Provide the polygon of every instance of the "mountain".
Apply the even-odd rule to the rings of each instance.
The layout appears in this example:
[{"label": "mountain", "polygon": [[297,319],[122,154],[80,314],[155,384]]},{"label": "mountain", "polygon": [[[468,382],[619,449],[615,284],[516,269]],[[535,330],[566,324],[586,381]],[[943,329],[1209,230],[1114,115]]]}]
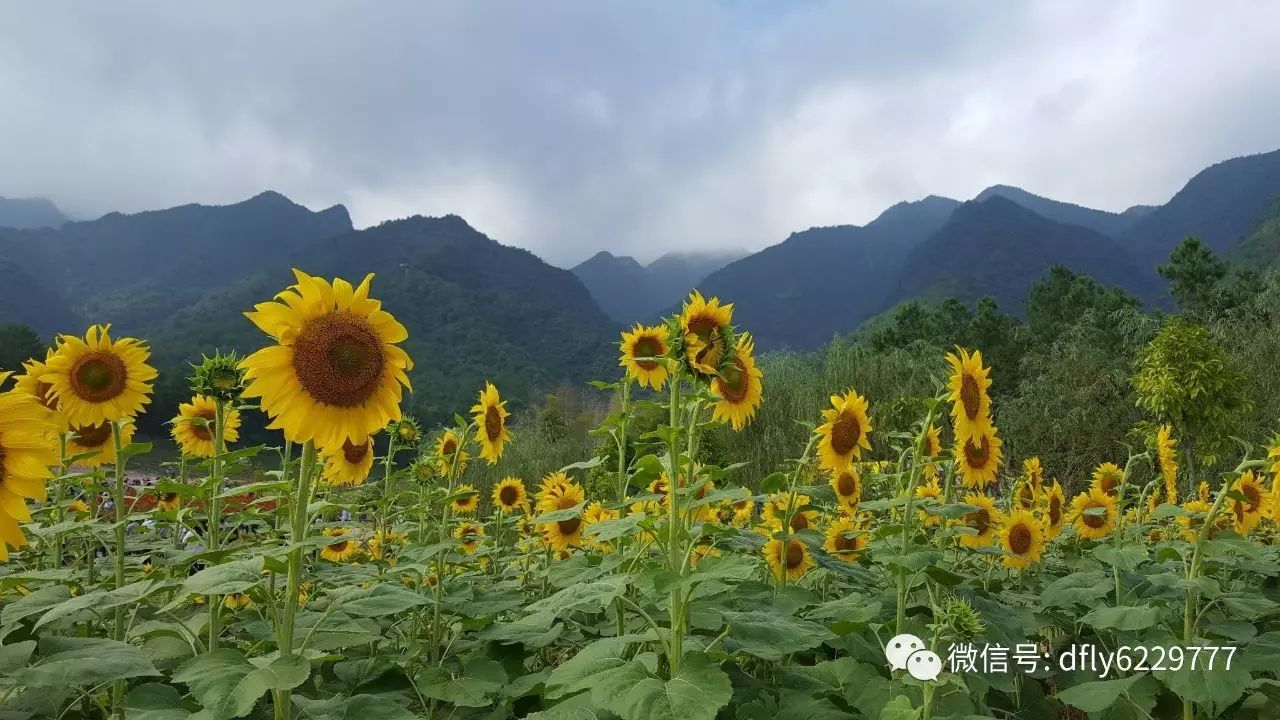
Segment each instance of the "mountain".
[{"label": "mountain", "polygon": [[0,228],[30,229],[46,227],[57,228],[69,219],[50,201],[44,198],[6,198],[0,195]]},{"label": "mountain", "polygon": [[1123,213],[1115,213],[1084,207],[1039,196],[1019,188],[1003,185],[995,185],[984,190],[975,197],[974,201],[981,202],[995,196],[1002,197],[1011,201],[1046,218],[1062,223],[1081,226],[1110,237],[1118,237],[1143,215],[1142,206],[1131,208]]},{"label": "mountain", "polygon": [[725,266],[699,283],[699,290],[735,302],[735,322],[752,331],[763,348],[813,347],[830,340],[833,334],[850,332],[864,320],[887,306],[887,298],[909,252],[945,223],[959,201],[931,195],[919,201],[897,203],[864,227],[850,225],[814,228],[793,234],[782,242]]},{"label": "mountain", "polygon": [[661,312],[677,300],[685,296],[711,273],[748,254],[743,250],[671,252],[663,255],[645,267],[629,256],[616,256],[604,250],[571,269],[587,288],[591,295],[604,311],[618,324],[628,326],[636,322],[653,322]]},{"label": "mountain", "polygon": [[1280,196],[1280,150],[1266,153],[1232,159],[1214,165],[1196,174],[1169,202],[1139,219],[1120,239],[1144,268],[1152,268],[1166,261],[1174,248],[1189,235],[1196,235],[1218,255],[1229,254],[1241,240],[1256,227],[1274,200]]},{"label": "mountain", "polygon": [[1032,285],[1056,264],[1090,276],[1105,285],[1121,286],[1141,294],[1151,289],[1138,281],[1142,276],[1131,257],[1118,241],[1082,226],[1054,221],[1002,196],[993,195],[982,201],[970,201],[957,208],[943,226],[910,253],[893,295],[895,301],[913,297],[940,299],[953,297],[968,301],[990,294],[1005,311],[1017,309]]},{"label": "mountain", "polygon": [[1229,256],[1232,260],[1248,268],[1257,270],[1274,264],[1280,257],[1280,198],[1276,198],[1270,205],[1261,217],[1255,227],[1231,252]]},{"label": "mountain", "polygon": [[67,303],[59,294],[38,281],[16,263],[0,258],[0,324],[16,322],[27,325],[42,335],[50,336],[57,332],[76,327],[81,324]]}]

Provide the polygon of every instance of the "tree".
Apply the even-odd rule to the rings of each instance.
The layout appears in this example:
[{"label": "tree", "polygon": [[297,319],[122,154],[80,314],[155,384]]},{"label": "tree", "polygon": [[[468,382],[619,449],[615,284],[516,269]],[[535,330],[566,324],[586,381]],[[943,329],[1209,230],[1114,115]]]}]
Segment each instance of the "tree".
[{"label": "tree", "polygon": [[7,370],[20,370],[22,362],[32,358],[43,359],[45,347],[36,332],[29,326],[19,323],[0,324],[0,371]]},{"label": "tree", "polygon": [[1027,301],[1027,318],[1030,331],[1037,343],[1049,344],[1089,311],[1093,310],[1102,317],[1121,309],[1138,307],[1138,299],[1117,288],[1108,288],[1086,275],[1076,273],[1061,265],[1054,265],[1047,276],[1038,281],[1030,290]]},{"label": "tree", "polygon": [[1170,292],[1178,303],[1180,309],[1191,314],[1206,314],[1212,310],[1215,290],[1219,282],[1227,275],[1228,267],[1226,262],[1216,257],[1210,249],[1197,238],[1188,236],[1171,254],[1169,263],[1157,267],[1159,274],[1170,282]]},{"label": "tree", "polygon": [[1225,349],[1213,339],[1206,327],[1177,316],[1170,316],[1157,334],[1139,353],[1136,370],[1131,381],[1137,396],[1137,405],[1156,416],[1158,422],[1170,422],[1182,434],[1188,469],[1193,473],[1197,459],[1203,465],[1213,464],[1240,415],[1249,409],[1250,403],[1244,391],[1246,377],[1235,366]]}]

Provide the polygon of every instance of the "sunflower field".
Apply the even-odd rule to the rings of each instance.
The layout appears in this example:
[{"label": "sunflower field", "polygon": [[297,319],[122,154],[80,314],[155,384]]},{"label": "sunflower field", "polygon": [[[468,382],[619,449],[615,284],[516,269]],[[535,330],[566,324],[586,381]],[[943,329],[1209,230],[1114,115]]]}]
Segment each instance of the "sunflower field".
[{"label": "sunflower field", "polygon": [[[831,387],[829,403],[797,418],[806,439],[746,484],[744,462],[711,464],[699,446],[712,426],[740,432],[757,418],[768,388],[749,330],[734,326],[733,305],[693,292],[678,314],[621,334],[618,378],[595,383],[611,410],[591,434],[609,451],[531,476],[478,484],[468,466],[501,466],[505,451],[521,442],[499,388],[487,382],[446,427],[427,428],[401,412],[414,360],[401,349],[407,330],[372,295],[372,275],[356,285],[295,272],[295,284],[244,314],[263,332],[261,349],[244,357],[216,352],[193,366],[190,401],[163,411],[180,454],[169,475],[140,483],[129,470],[157,448],[134,439],[134,420],[150,405],[156,376],[146,344],[96,325],[23,364],[0,405],[0,718],[283,719],[519,718],[565,720],[1152,718],[1280,718],[1280,487],[1280,444],[1236,443],[1227,473],[1203,473],[1179,445],[1180,426],[1153,404],[1148,432],[1127,453],[1064,486],[1037,457],[1007,457],[991,400],[992,370],[978,348],[958,348],[936,360],[932,395],[902,429],[873,435],[878,411],[856,387]],[[248,413],[263,413],[278,442],[246,447],[239,433]]]}]

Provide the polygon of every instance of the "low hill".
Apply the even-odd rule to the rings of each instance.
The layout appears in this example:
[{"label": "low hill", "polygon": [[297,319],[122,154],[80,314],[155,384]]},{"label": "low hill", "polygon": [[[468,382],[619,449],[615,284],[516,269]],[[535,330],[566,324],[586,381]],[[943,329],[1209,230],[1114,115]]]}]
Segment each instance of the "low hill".
[{"label": "low hill", "polygon": [[57,228],[69,220],[50,200],[43,198],[7,198],[0,196],[0,227],[18,229]]}]

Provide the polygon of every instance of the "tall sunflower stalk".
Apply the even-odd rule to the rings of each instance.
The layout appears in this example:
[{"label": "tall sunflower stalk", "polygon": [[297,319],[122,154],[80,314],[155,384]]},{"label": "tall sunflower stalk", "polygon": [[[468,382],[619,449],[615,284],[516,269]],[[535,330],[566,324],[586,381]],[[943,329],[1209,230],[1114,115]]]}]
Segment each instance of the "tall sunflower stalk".
[{"label": "tall sunflower stalk", "polygon": [[[909,477],[906,496],[901,545],[902,556],[907,554],[911,542],[915,515],[913,511],[913,504],[916,488],[923,476],[924,449],[929,431],[932,425],[938,402],[935,398],[929,405],[921,433],[916,437],[912,450],[912,460],[909,470]],[[899,563],[896,574],[896,597],[895,634],[902,634],[905,621],[905,611],[907,594],[906,569]]]},{"label": "tall sunflower stalk", "polygon": [[[220,397],[215,397],[215,418],[212,430],[213,442],[210,475],[207,485],[208,507],[208,550],[215,551],[219,549],[221,540],[221,520],[224,464],[223,457],[225,450],[225,431],[227,411],[226,401]],[[208,649],[212,651],[218,649],[220,634],[221,595],[210,595],[208,599],[209,616],[208,621]]]}]

